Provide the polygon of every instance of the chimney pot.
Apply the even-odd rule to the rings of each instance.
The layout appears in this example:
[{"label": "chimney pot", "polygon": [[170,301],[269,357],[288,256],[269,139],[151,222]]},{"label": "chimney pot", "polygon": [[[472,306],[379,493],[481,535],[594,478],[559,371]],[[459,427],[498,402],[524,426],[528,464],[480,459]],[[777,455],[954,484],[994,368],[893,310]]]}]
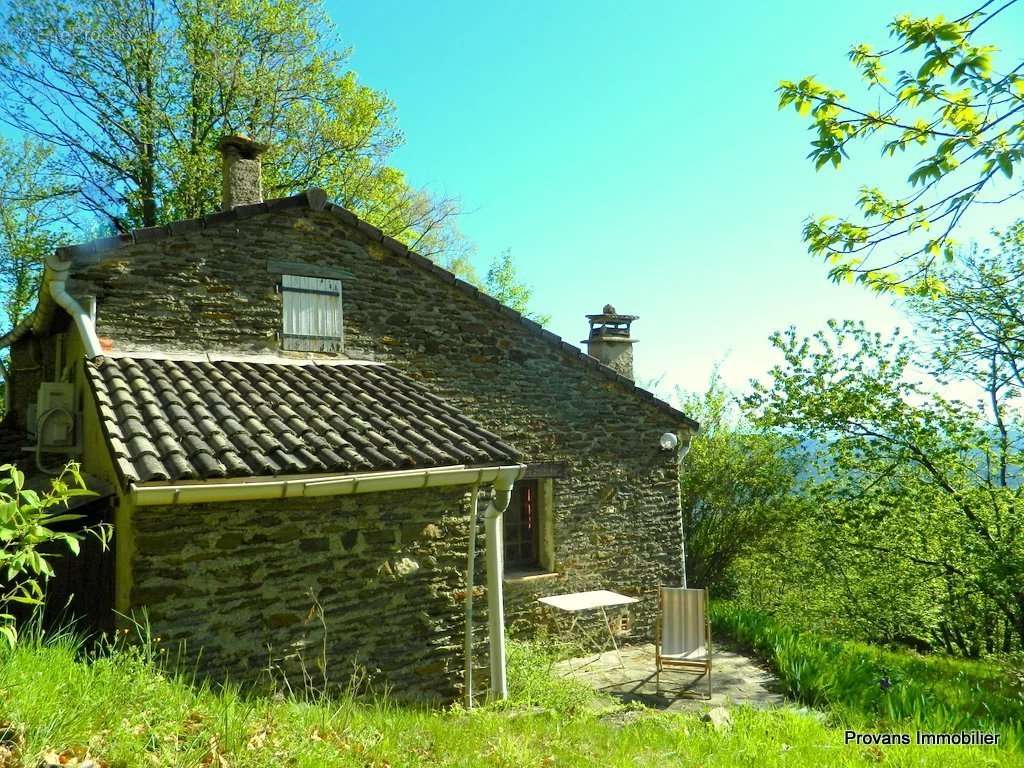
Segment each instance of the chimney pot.
[{"label": "chimney pot", "polygon": [[258,143],[247,137],[235,135],[221,137],[216,146],[222,155],[222,210],[228,211],[238,206],[263,202],[261,156],[267,150],[267,145]]},{"label": "chimney pot", "polygon": [[582,343],[586,344],[588,354],[629,379],[634,380],[633,363],[633,346],[638,340],[630,337],[630,328],[632,323],[639,316],[618,314],[612,304],[606,304],[600,314],[586,316],[590,323],[590,334]]}]

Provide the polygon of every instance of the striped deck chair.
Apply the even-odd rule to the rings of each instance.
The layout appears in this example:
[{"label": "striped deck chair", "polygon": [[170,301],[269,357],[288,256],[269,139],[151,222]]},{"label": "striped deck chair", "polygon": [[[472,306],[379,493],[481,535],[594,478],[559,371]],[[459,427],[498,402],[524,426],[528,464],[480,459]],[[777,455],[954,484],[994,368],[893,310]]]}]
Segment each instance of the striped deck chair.
[{"label": "striped deck chair", "polygon": [[655,629],[655,650],[657,670],[657,691],[661,692],[660,677],[663,670],[676,669],[700,673],[707,676],[707,698],[711,699],[711,677],[712,655],[707,589],[691,589],[661,586],[659,600],[659,613]]}]

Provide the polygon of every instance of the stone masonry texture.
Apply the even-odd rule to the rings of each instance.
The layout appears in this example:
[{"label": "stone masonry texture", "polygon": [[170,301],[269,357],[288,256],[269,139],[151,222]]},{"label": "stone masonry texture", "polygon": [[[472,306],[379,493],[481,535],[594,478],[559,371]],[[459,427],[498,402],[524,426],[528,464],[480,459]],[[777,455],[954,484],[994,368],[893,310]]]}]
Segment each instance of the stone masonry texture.
[{"label": "stone masonry texture", "polygon": [[589,354],[600,360],[606,365],[629,379],[634,379],[633,348],[633,343],[614,340],[591,339],[587,345]]},{"label": "stone masonry texture", "polygon": [[[137,509],[132,603],[138,613],[144,606],[153,631],[173,654],[183,642],[187,658],[199,658],[202,671],[217,679],[260,680],[302,689],[308,676],[314,686],[322,685],[325,670],[333,687],[369,681],[378,691],[386,687],[401,698],[448,702],[459,694],[463,663],[463,600],[468,511],[463,489],[450,488],[270,502],[241,502]],[[476,637],[486,637],[482,625]]]},{"label": "stone masonry texture", "polygon": [[[506,585],[506,611],[512,632],[529,633],[554,626],[555,617],[536,603],[536,596],[604,587],[642,598],[631,610],[633,637],[649,637],[655,616],[658,585],[679,583],[682,560],[677,455],[659,450],[659,435],[687,429],[680,419],[582,363],[578,358],[524,327],[516,316],[372,240],[359,228],[330,210],[288,209],[123,247],[95,265],[77,269],[70,287],[75,296],[96,296],[98,335],[114,352],[201,351],[277,353],[281,319],[280,276],[268,271],[268,259],[343,269],[344,356],[386,362],[416,380],[516,448],[525,463],[562,462],[567,470],[554,484],[553,518],[556,577]],[[282,527],[293,511],[304,516],[299,529],[330,525],[330,505],[307,509],[291,501],[265,504],[259,516],[226,504],[150,516],[157,528],[139,539],[139,558],[150,558],[148,569],[178,555],[149,553],[147,537],[189,527],[190,535],[215,537],[236,529],[239,514],[258,532],[269,518]],[[186,623],[209,659],[229,658],[220,645],[235,632],[246,632],[255,610],[240,586],[237,596],[210,614],[208,602],[192,600],[188,591],[140,593],[135,600],[150,607],[157,631],[177,613],[192,616]],[[254,557],[275,558],[261,575],[269,591],[279,582],[294,590],[331,560],[292,548],[278,557],[269,531],[256,556],[246,548],[217,550],[223,568],[250,572]],[[337,587],[381,601],[411,599],[407,581],[370,580],[364,568]],[[376,612],[359,613],[337,633],[377,633]],[[195,584],[203,577],[181,562],[168,567],[165,584]],[[447,630],[432,636],[424,624],[418,643],[440,650],[451,645]],[[418,500],[410,493],[408,513],[389,505],[396,532],[405,514],[417,514]],[[442,676],[453,676],[459,651],[451,650]],[[300,624],[272,628],[288,639],[300,632]],[[462,607],[437,601],[433,608],[455,615]],[[299,531],[296,541],[320,540]],[[459,566],[446,559],[451,579]],[[256,664],[258,650],[244,664]],[[151,512],[141,509],[139,523]]]}]

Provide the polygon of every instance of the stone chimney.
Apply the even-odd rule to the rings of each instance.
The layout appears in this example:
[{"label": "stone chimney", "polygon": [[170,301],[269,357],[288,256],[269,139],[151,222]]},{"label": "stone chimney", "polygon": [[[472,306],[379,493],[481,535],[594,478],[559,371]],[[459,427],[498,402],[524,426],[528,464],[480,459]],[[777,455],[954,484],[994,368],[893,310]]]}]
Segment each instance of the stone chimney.
[{"label": "stone chimney", "polygon": [[236,206],[263,203],[261,162],[260,157],[268,147],[246,137],[230,135],[222,137],[218,142],[217,146],[222,156],[222,209],[227,212]]},{"label": "stone chimney", "polygon": [[619,315],[611,304],[606,304],[601,314],[587,315],[590,325],[589,337],[582,342],[587,344],[587,353],[622,375],[633,381],[633,346],[638,340],[630,337],[630,325],[639,317],[632,315]]}]

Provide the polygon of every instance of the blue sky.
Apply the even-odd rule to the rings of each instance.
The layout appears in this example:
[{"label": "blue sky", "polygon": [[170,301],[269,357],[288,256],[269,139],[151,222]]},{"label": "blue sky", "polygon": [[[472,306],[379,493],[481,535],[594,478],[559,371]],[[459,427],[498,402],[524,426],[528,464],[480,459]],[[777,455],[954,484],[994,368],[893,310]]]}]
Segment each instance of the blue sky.
[{"label": "blue sky", "polygon": [[[887,22],[899,12],[958,15],[971,5],[933,2],[786,3],[578,2],[555,0],[499,4],[442,0],[431,4],[377,0],[372,3],[327,2],[361,80],[393,97],[407,141],[394,158],[415,184],[460,196],[467,211],[461,227],[478,246],[477,267],[483,273],[492,256],[510,247],[523,276],[535,289],[534,308],[552,316],[550,329],[575,343],[586,335],[585,315],[611,301],[619,311],[641,315],[635,327],[638,378],[664,377],[662,386],[701,389],[718,361],[727,384],[739,389],[775,360],[766,337],[791,323],[810,333],[831,317],[861,318],[882,330],[900,321],[900,313],[859,287],[831,285],[822,265],[807,255],[799,235],[806,214],[848,211],[859,184],[899,178],[869,147],[839,172],[815,172],[805,157],[810,136],[796,113],[776,111],[777,80],[815,74],[828,84],[859,92],[845,53],[853,42],[885,43]],[[970,220],[961,235],[983,237],[990,227],[1024,214],[1020,205]],[[1024,19],[1018,14],[987,26],[989,38],[1007,45],[1024,30]]]}]

